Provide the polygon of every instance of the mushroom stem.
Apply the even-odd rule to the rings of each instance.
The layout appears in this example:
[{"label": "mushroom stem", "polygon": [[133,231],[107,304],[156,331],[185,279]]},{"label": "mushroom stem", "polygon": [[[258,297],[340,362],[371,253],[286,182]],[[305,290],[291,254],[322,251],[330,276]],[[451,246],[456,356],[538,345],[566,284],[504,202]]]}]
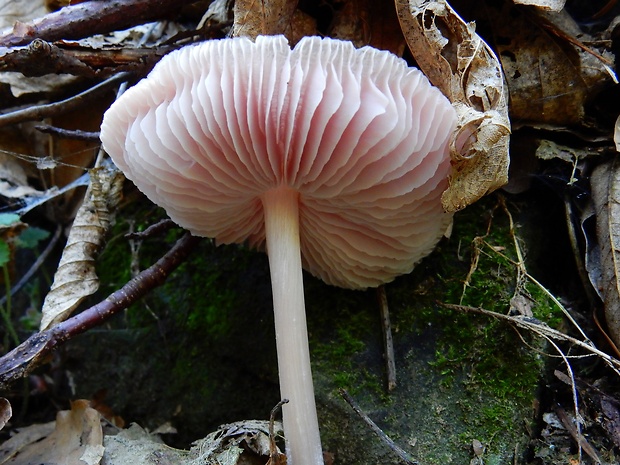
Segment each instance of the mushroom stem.
[{"label": "mushroom stem", "polygon": [[308,343],[305,310],[299,231],[299,193],[287,187],[282,186],[266,192],[262,198],[265,220],[266,242],[272,283],[276,338],[281,396],[290,400],[283,407],[283,422],[286,441],[287,460],[289,465],[322,465],[323,461],[315,402]]}]

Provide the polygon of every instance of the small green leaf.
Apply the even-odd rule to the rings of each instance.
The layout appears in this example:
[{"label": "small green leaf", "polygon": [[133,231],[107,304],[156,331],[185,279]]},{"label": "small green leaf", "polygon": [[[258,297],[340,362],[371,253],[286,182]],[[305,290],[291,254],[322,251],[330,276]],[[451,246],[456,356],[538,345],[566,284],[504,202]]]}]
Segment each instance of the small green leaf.
[{"label": "small green leaf", "polygon": [[50,235],[49,231],[44,230],[40,228],[34,227],[29,227],[20,234],[18,238],[18,245],[23,248],[32,249],[36,247],[40,241],[44,240]]}]

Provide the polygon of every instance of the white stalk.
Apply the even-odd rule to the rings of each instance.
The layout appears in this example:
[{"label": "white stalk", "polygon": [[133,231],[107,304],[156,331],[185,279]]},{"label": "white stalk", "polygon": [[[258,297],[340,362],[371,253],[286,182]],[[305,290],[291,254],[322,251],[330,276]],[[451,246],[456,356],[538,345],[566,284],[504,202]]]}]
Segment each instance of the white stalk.
[{"label": "white stalk", "polygon": [[307,333],[301,260],[299,229],[298,193],[286,186],[265,192],[262,199],[265,219],[266,241],[271,274],[281,397],[290,400],[283,407],[283,423],[286,441],[287,465],[323,465],[323,460],[315,402]]}]

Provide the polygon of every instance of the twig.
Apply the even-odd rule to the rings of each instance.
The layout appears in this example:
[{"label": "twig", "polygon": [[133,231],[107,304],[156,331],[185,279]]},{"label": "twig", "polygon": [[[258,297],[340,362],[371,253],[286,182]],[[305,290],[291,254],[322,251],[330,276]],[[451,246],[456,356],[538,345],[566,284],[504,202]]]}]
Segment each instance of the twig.
[{"label": "twig", "polygon": [[344,400],[349,404],[362,420],[364,420],[377,436],[408,465],[416,465],[419,463],[413,459],[410,454],[401,448],[390,438],[363,412],[359,406],[346,390],[340,389],[339,391]]},{"label": "twig", "polygon": [[48,74],[70,74],[93,78],[96,77],[96,71],[78,59],[71,55],[66,53],[58,47],[40,39],[36,39],[26,46],[13,48],[3,54],[0,64],[1,71],[18,71],[28,77],[37,76],[42,76]]},{"label": "twig", "polygon": [[11,31],[0,35],[0,46],[9,47],[26,45],[38,38],[47,41],[56,41],[64,39],[80,39],[97,34],[102,34],[149,22],[166,17],[180,10],[184,5],[194,2],[195,0],[93,0],[68,6],[58,11],[26,23],[18,22]]},{"label": "twig", "polygon": [[580,429],[580,421],[576,419],[577,427],[575,426],[565,410],[561,406],[557,405],[555,409],[556,414],[564,427],[570,434],[578,445],[579,451],[578,463],[582,463],[581,456],[581,451],[584,450],[597,465],[602,463],[595,448],[591,445],[583,435]]},{"label": "twig", "polygon": [[73,337],[101,324],[116,313],[125,309],[156,287],[162,285],[170,274],[193,252],[200,239],[187,233],[160,259],[103,301],[45,331],[35,334],[10,352],[0,358],[0,389],[6,389],[11,383],[28,374],[34,369],[45,361],[47,355]]},{"label": "twig", "polygon": [[437,302],[440,305],[446,308],[454,310],[480,314],[488,316],[512,323],[517,326],[547,337],[557,340],[562,340],[571,343],[584,349],[602,358],[602,360],[620,376],[620,361],[598,349],[589,341],[585,342],[560,332],[533,318],[521,316],[516,316],[506,315],[494,312],[478,307],[474,307]]},{"label": "twig", "polygon": [[275,417],[277,413],[281,408],[285,404],[290,401],[287,399],[282,399],[271,411],[270,415],[269,426],[269,440],[270,446],[269,459],[266,465],[286,465],[286,455],[280,452],[277,447],[275,437]]},{"label": "twig", "polygon": [[100,132],[96,131],[91,131],[75,130],[67,129],[45,124],[41,124],[34,127],[34,128],[39,131],[43,133],[54,135],[62,138],[85,141],[99,141]]},{"label": "twig", "polygon": [[118,82],[126,80],[131,74],[127,72],[121,72],[82,92],[76,95],[61,101],[27,108],[0,115],[0,127],[2,127],[27,121],[42,119],[71,111],[78,108],[86,103],[91,99],[108,90],[108,87]]},{"label": "twig", "polygon": [[83,186],[88,186],[90,181],[90,174],[87,172],[75,180],[59,189],[54,187],[47,190],[42,196],[30,197],[25,197],[20,200],[25,201],[26,205],[12,212],[21,216],[24,215],[35,208],[49,201],[54,198],[58,197],[71,190]]},{"label": "twig", "polygon": [[170,46],[159,46],[151,48],[140,46],[133,48],[96,49],[72,44],[55,45],[36,38],[31,44],[13,48],[3,54],[0,63],[0,71],[18,71],[28,77],[52,74],[69,74],[89,78],[105,78],[122,71],[131,71],[138,75],[146,74],[162,56],[177,48],[177,44]]},{"label": "twig", "polygon": [[377,288],[377,297],[381,315],[382,330],[387,377],[387,383],[388,391],[394,390],[396,386],[396,374],[394,350],[393,340],[388,305],[386,290],[384,285],[382,285]]},{"label": "twig", "polygon": [[155,236],[166,232],[176,225],[171,219],[165,219],[158,222],[147,227],[144,231],[126,233],[125,237],[129,239],[144,239],[151,236]]},{"label": "twig", "polygon": [[511,214],[506,204],[504,197],[499,196],[499,204],[508,218],[509,222],[510,233],[513,239],[517,261],[513,260],[495,248],[484,239],[484,237],[480,239],[482,244],[486,245],[489,249],[512,264],[517,268],[517,291],[519,284],[523,278],[527,278],[552,300],[556,306],[560,309],[587,343],[592,343],[587,336],[572,316],[556,297],[537,280],[533,276],[529,274],[525,266],[525,261],[519,245],[514,222]]},{"label": "twig", "polygon": [[551,346],[553,346],[561,357],[567,369],[569,384],[571,391],[576,425],[573,425],[573,428],[576,432],[575,438],[578,445],[579,464],[581,463],[582,449],[582,443],[576,438],[583,435],[581,434],[583,421],[579,413],[578,395],[573,371],[567,357],[553,340],[547,336],[543,336]]}]

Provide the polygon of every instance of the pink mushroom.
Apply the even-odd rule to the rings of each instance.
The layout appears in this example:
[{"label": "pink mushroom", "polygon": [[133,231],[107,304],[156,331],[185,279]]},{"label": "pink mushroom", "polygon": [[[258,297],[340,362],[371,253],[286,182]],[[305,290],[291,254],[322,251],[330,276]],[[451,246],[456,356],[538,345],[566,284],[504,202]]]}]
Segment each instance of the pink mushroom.
[{"label": "pink mushroom", "polygon": [[218,243],[246,243],[267,249],[272,282],[281,395],[291,401],[282,408],[289,465],[315,465],[323,463],[311,373],[301,267],[330,284],[355,289],[377,286],[409,271],[436,246],[452,218],[442,209],[440,196],[447,186],[450,164],[448,144],[457,120],[450,102],[418,71],[390,53],[367,47],[356,49],[349,42],[313,37],[303,38],[292,50],[282,36],[259,36],[254,43],[246,37],[211,41],[177,50],[164,58],[146,79],[127,91],[105,114],[101,130],[102,145],[122,171],[154,202],[164,208],[173,220],[196,235],[215,238]]}]

